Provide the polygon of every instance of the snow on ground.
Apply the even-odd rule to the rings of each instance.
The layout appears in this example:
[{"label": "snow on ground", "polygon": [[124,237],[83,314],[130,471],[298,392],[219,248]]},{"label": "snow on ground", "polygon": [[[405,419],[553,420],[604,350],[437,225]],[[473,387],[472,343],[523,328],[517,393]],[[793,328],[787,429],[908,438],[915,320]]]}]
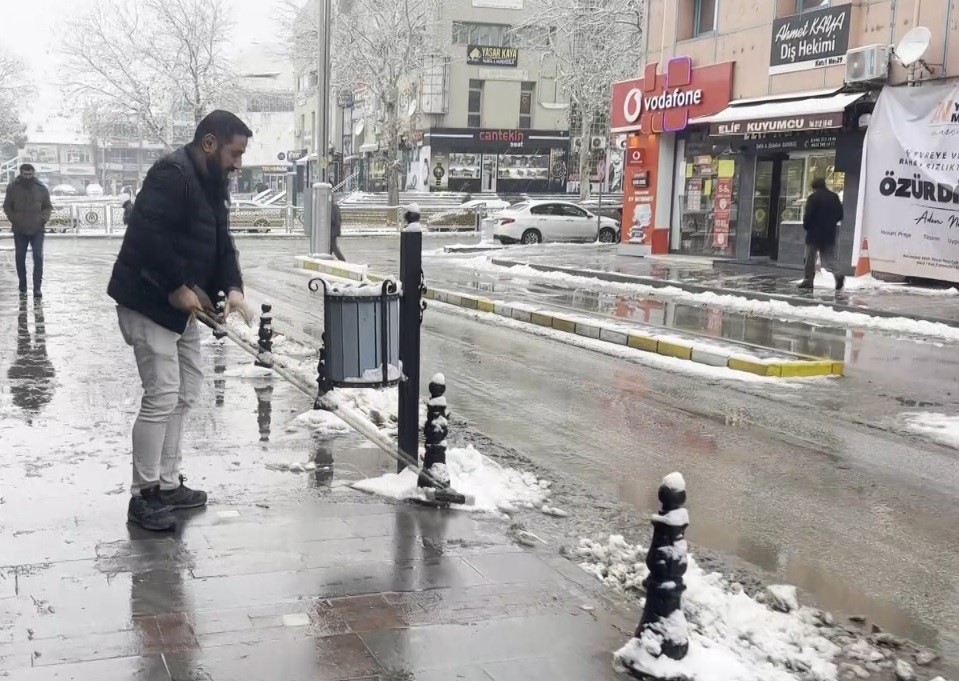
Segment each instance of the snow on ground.
[{"label": "snow on ground", "polygon": [[778,386],[797,386],[806,381],[819,379],[791,380],[760,376],[746,372],[732,370],[725,367],[715,367],[690,361],[638,350],[628,347],[535,325],[497,315],[465,309],[435,301],[430,301],[430,307],[448,314],[457,315],[485,323],[497,325],[552,339],[562,343],[594,351],[667,371],[716,380],[728,380],[752,383],[772,383]]},{"label": "snow on ground", "polygon": [[[621,671],[623,661],[641,665],[644,670],[658,672],[663,677],[682,676],[694,681],[831,681],[839,678],[835,660],[841,649],[821,634],[814,609],[803,608],[787,613],[777,612],[745,594],[738,585],[731,584],[718,573],[705,573],[690,556],[683,604],[690,635],[690,651],[683,661],[655,658],[638,639],[632,639],[614,655]],[[621,535],[612,535],[605,544],[583,539],[574,553],[581,559],[580,567],[600,579],[606,585],[621,591],[637,591],[648,573],[645,563],[645,548],[628,544]]]},{"label": "snow on ground", "polygon": [[[450,477],[450,487],[456,491],[475,498],[475,504],[464,509],[477,511],[511,513],[521,508],[538,508],[547,513],[556,510],[546,505],[549,495],[550,482],[538,479],[533,474],[502,466],[479,452],[471,444],[464,448],[453,448],[447,451],[447,471]],[[409,468],[398,474],[392,473],[354,483],[353,488],[398,500],[422,498],[417,488],[418,475]]]},{"label": "snow on ground", "polygon": [[322,435],[348,432],[352,429],[337,416],[331,412],[323,410],[311,410],[298,415],[293,421],[288,429],[290,431],[300,429],[306,429],[313,433]]},{"label": "snow on ground", "polygon": [[[875,292],[904,293],[904,294],[937,297],[944,296],[948,297],[959,295],[959,291],[956,287],[944,288],[936,288],[918,287],[898,282],[888,282],[877,279],[870,274],[859,277],[846,277],[845,286],[846,291]],[[814,281],[814,288],[835,289],[835,275],[827,270],[823,269],[816,274]],[[801,282],[801,277],[793,282],[797,284]]]},{"label": "snow on ground", "polygon": [[932,412],[908,412],[901,415],[906,431],[923,436],[938,443],[954,448],[959,449],[959,416]]},{"label": "snow on ground", "polygon": [[[879,331],[940,339],[959,342],[959,328],[938,323],[901,317],[885,318],[858,312],[838,311],[824,305],[814,306],[799,306],[780,300],[761,301],[730,294],[719,294],[711,292],[694,293],[674,286],[654,287],[647,284],[611,282],[592,277],[577,276],[561,272],[541,272],[525,265],[510,267],[495,265],[485,256],[463,260],[465,265],[479,272],[537,281],[542,281],[565,284],[580,289],[586,288],[593,291],[609,291],[679,301],[701,306],[714,306],[737,311],[751,315],[789,321],[795,320],[856,329],[867,328]],[[856,285],[853,278],[847,278],[847,288],[853,289]]]}]

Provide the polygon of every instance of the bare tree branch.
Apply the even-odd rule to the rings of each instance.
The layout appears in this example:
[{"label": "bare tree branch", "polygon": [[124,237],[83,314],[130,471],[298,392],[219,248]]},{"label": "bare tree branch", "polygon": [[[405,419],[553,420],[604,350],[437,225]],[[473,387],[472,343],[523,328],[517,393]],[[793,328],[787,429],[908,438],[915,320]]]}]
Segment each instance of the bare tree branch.
[{"label": "bare tree branch", "polygon": [[20,147],[25,140],[25,126],[21,123],[18,112],[18,105],[30,91],[27,79],[26,69],[22,61],[10,55],[0,48],[0,147],[11,145]]},{"label": "bare tree branch", "polygon": [[[611,83],[637,75],[643,44],[642,28],[645,4],[642,0],[530,0],[530,19],[517,28],[517,34],[527,46],[542,52],[544,61],[555,66],[557,80],[571,101],[573,109],[571,113],[579,117],[584,138],[590,134],[595,126],[605,121],[611,100]],[[578,160],[582,197],[586,197],[589,191],[590,157],[588,143],[584,143]]]}]

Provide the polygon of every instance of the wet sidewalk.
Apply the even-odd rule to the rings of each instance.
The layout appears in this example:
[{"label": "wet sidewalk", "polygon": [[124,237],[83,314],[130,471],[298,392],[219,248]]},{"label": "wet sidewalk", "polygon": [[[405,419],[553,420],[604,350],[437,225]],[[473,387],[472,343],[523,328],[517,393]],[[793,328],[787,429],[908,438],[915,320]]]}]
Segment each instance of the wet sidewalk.
[{"label": "wet sidewalk", "polygon": [[385,502],[350,489],[350,482],[392,469],[392,463],[353,432],[306,427],[296,416],[310,409],[310,400],[282,381],[246,378],[249,356],[235,347],[204,341],[206,380],[185,437],[185,470],[191,485],[210,491],[210,507],[183,515],[182,528],[173,536],[153,535],[125,525],[129,475],[129,433],[140,393],[135,365],[116,328],[114,309],[103,294],[110,269],[105,257],[53,256],[43,305],[20,304],[12,287],[0,288],[0,515],[0,677],[7,679],[279,680],[478,681],[612,679],[611,652],[630,636],[639,613],[608,599],[591,577],[567,560],[511,542],[505,520]]},{"label": "wet sidewalk", "polygon": [[786,268],[764,267],[678,256],[661,256],[646,258],[620,256],[610,247],[577,248],[525,249],[520,250],[506,249],[494,251],[490,255],[494,262],[519,262],[577,272],[585,276],[612,275],[622,281],[644,284],[668,282],[694,292],[710,291],[719,294],[743,295],[763,300],[781,300],[797,305],[827,305],[839,310],[859,311],[882,316],[895,316],[941,322],[954,326],[959,325],[959,291],[946,286],[913,286],[869,280],[863,283],[847,278],[847,289],[840,293],[834,292],[832,276],[818,276],[815,290],[798,290],[796,284],[803,278],[800,271]]}]

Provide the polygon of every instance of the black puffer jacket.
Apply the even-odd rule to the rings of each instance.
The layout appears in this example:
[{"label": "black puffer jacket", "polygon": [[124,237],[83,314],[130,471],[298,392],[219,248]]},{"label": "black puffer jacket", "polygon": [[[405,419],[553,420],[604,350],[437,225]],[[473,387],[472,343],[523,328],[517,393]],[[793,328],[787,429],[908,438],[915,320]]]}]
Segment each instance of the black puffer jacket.
[{"label": "black puffer jacket", "polygon": [[806,234],[806,243],[820,247],[827,247],[835,244],[838,227],[844,216],[843,207],[838,195],[827,188],[820,188],[813,191],[807,199],[803,221]]},{"label": "black puffer jacket", "polygon": [[119,304],[138,312],[171,331],[183,334],[189,319],[188,315],[173,308],[168,301],[168,295],[183,285],[200,287],[212,297],[219,291],[242,290],[242,278],[234,242],[229,230],[228,194],[225,187],[208,177],[202,164],[189,145],[158,161],[148,173],[137,199],[108,287],[108,294]]}]

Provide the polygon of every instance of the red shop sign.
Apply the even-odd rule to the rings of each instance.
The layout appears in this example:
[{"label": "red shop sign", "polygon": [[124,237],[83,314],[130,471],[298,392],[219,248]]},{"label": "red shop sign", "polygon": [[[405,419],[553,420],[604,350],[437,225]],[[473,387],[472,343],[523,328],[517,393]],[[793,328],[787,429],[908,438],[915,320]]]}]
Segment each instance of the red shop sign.
[{"label": "red shop sign", "polygon": [[611,133],[638,131],[659,133],[684,130],[692,118],[714,114],[726,108],[732,98],[733,62],[693,68],[690,57],[677,57],[667,62],[665,74],[657,73],[658,63],[648,64],[643,78],[614,83],[612,87]]}]

